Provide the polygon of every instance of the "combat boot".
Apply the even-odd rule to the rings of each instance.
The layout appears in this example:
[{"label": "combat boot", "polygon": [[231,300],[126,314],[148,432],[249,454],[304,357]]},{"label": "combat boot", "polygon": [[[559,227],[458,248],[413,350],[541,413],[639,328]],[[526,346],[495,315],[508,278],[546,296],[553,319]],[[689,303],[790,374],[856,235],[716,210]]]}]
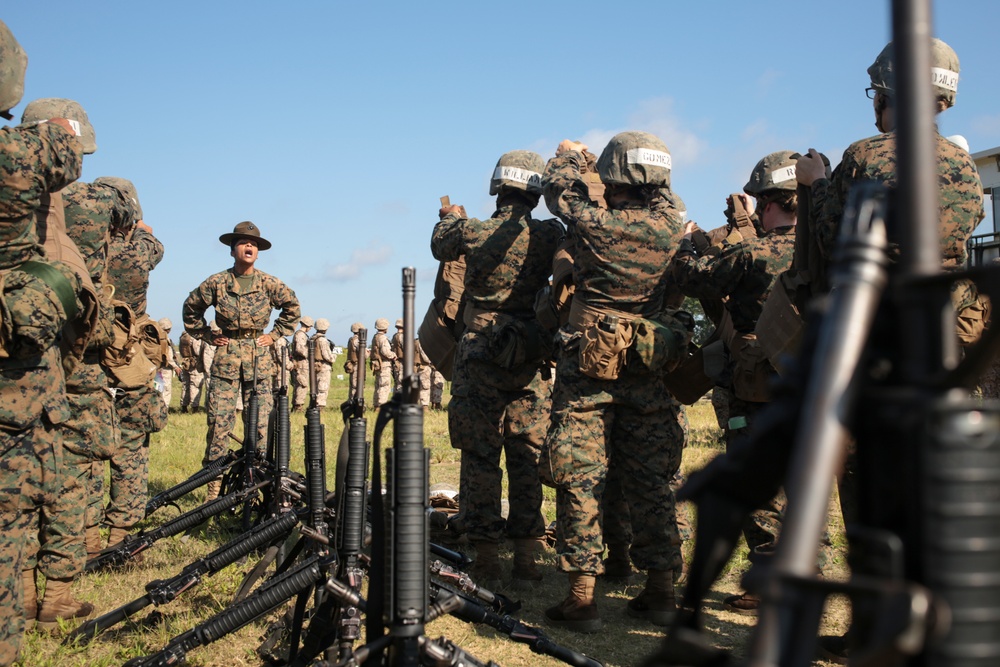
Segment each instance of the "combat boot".
[{"label": "combat boot", "polygon": [[208,483],[206,487],[206,495],[205,502],[209,502],[218,498],[221,490],[222,482],[217,479]]},{"label": "combat boot", "polygon": [[629,601],[627,607],[627,614],[632,617],[645,619],[658,626],[667,626],[672,623],[677,613],[675,597],[673,572],[669,570],[649,570],[645,587],[636,598]]},{"label": "combat boot", "polygon": [[26,631],[32,630],[35,625],[38,612],[37,603],[36,574],[36,569],[22,570],[23,601],[24,617],[25,622],[24,629]]},{"label": "combat boot", "polygon": [[41,630],[49,631],[57,629],[60,620],[83,620],[91,618],[94,614],[94,608],[91,604],[74,599],[70,590],[72,579],[47,579],[46,588],[37,616],[37,625]]},{"label": "combat boot", "polygon": [[514,540],[514,554],[512,568],[511,588],[515,590],[526,591],[532,590],[539,581],[543,580],[543,575],[536,561],[536,555],[541,545],[537,538],[520,538]]},{"label": "combat boot", "polygon": [[469,570],[469,573],[478,585],[488,589],[497,587],[501,584],[503,576],[501,567],[499,562],[498,543],[490,540],[472,540],[472,544],[476,551],[476,558]]},{"label": "combat boot", "polygon": [[580,572],[569,572],[570,591],[568,596],[557,605],[546,610],[545,617],[550,625],[581,633],[596,633],[602,629],[603,623],[599,615],[594,594],[596,575]]},{"label": "combat boot", "polygon": [[626,585],[632,583],[634,575],[629,555],[629,544],[622,542],[608,543],[608,557],[603,561],[604,567],[604,572],[603,577],[606,582],[618,585]]},{"label": "combat boot", "polygon": [[97,555],[102,549],[100,529],[99,526],[91,526],[86,528],[85,533],[85,542],[88,558],[91,558]]}]

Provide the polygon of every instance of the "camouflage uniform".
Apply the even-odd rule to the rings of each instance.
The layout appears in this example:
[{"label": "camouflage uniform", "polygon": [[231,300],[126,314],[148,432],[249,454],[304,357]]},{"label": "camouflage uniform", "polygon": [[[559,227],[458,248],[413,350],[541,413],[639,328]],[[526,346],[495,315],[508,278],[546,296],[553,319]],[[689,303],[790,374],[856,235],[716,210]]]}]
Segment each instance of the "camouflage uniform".
[{"label": "camouflage uniform", "polygon": [[[287,350],[289,346],[288,338],[282,337],[277,337],[274,343],[271,347],[272,358],[276,369],[272,385],[275,391],[282,387],[282,376],[281,372],[282,356],[283,350]],[[286,387],[290,378],[294,365],[291,359],[291,355],[286,352],[284,356],[285,360],[285,369],[284,381]]]},{"label": "camouflage uniform", "polygon": [[[497,194],[497,209],[489,220],[466,218],[459,212],[448,213],[434,228],[431,247],[436,260],[453,261],[465,256],[466,268],[464,288],[466,329],[456,352],[449,416],[449,431],[452,447],[461,450],[460,512],[471,540],[493,543],[505,536],[516,540],[543,536],[545,527],[541,514],[542,489],[538,471],[539,453],[546,434],[550,385],[541,375],[542,355],[498,363],[496,356],[501,330],[521,330],[534,320],[534,296],[547,281],[556,248],[564,232],[558,220],[536,220],[531,217],[533,195],[503,187]],[[502,474],[500,455],[505,454],[508,483],[509,512],[506,524],[501,516]]]},{"label": "camouflage uniform", "polygon": [[392,351],[396,357],[392,364],[392,374],[394,391],[400,391],[404,365],[404,333],[401,319],[396,321],[396,332],[390,340],[390,344]]},{"label": "camouflage uniform", "polygon": [[[16,657],[24,624],[22,589],[23,550],[34,508],[42,506],[54,487],[47,482],[62,473],[62,447],[55,427],[69,417],[64,378],[56,341],[66,317],[50,287],[43,281],[17,268],[29,261],[46,262],[35,226],[34,214],[43,195],[59,190],[80,175],[82,156],[80,143],[61,127],[48,123],[25,128],[0,127],[0,270],[6,274],[2,297],[9,315],[25,332],[16,332],[14,341],[3,341],[10,349],[9,356],[0,360],[0,544],[0,665],[10,665]],[[53,266],[74,286],[77,277],[59,264]],[[26,340],[28,330],[37,338],[33,342]]]},{"label": "camouflage uniform", "polygon": [[430,365],[431,373],[431,386],[430,399],[431,407],[435,409],[443,409],[443,400],[445,384],[445,376],[437,370],[433,365]]},{"label": "camouflage uniform", "polygon": [[[703,299],[726,299],[724,304],[737,334],[752,334],[764,303],[778,275],[791,268],[795,242],[795,227],[781,227],[733,245],[724,243],[720,254],[710,254],[698,258],[691,240],[683,240],[674,256],[672,267],[674,277],[686,295]],[[787,501],[782,491],[766,505],[752,514],[744,532],[752,562],[760,556],[773,553]],[[767,402],[743,399],[736,393],[730,395],[728,407],[730,417],[725,428],[727,443],[747,431],[755,416]],[[736,352],[730,351],[732,360]]]},{"label": "camouflage uniform", "polygon": [[181,367],[184,371],[183,388],[181,400],[181,412],[198,411],[200,407],[202,394],[205,378],[205,371],[202,361],[202,347],[206,343],[193,337],[185,331],[180,337],[179,353],[181,360]]},{"label": "camouflage uniform", "polygon": [[415,349],[414,372],[417,376],[420,389],[419,396],[419,404],[427,408],[431,402],[431,384],[433,368],[428,357],[421,347],[419,339],[414,339]]},{"label": "camouflage uniform", "polygon": [[179,357],[175,344],[169,338],[169,333],[171,329],[170,322],[167,318],[161,318],[158,322],[161,328],[168,336],[168,341],[167,352],[163,366],[158,370],[162,383],[161,396],[165,406],[169,410],[172,399],[172,389],[175,370],[179,367],[176,361]]},{"label": "camouflage uniform", "polygon": [[[117,412],[120,432],[119,447],[110,460],[110,501],[105,512],[104,523],[114,529],[128,529],[144,517],[147,498],[148,466],[150,433],[160,431],[166,424],[167,411],[154,383],[136,388],[117,387],[115,393],[115,407]],[[115,288],[115,298],[129,304],[138,321],[146,316],[147,293],[150,273],[163,258],[164,250],[162,243],[149,231],[137,226],[126,233],[112,235],[108,264],[108,280]]]},{"label": "camouflage uniform", "polygon": [[229,435],[235,426],[237,394],[241,394],[246,405],[253,387],[254,361],[256,357],[257,387],[259,402],[259,442],[266,442],[268,417],[272,406],[271,379],[275,370],[272,358],[267,348],[257,346],[256,341],[270,320],[272,308],[281,311],[272,328],[272,338],[291,335],[300,316],[299,304],[294,292],[278,279],[255,268],[252,274],[252,285],[245,293],[241,290],[233,270],[228,269],[211,276],[189,294],[183,305],[183,317],[185,328],[191,335],[210,343],[212,333],[204,319],[204,314],[209,307],[215,307],[215,320],[224,335],[230,339],[228,345],[216,349],[211,367],[211,383],[209,388],[207,409],[208,429],[204,464],[224,454],[228,447]]},{"label": "camouflage uniform", "polygon": [[[348,400],[353,400],[356,392],[357,380],[357,373],[364,372],[365,359],[367,359],[369,353],[367,348],[361,350],[359,337],[357,332],[363,327],[358,323],[352,326],[352,336],[349,340],[347,347],[347,358],[344,365],[344,371],[349,375],[349,385]],[[364,358],[359,360],[359,356]]]},{"label": "camouflage uniform", "polygon": [[388,322],[380,318],[380,322],[385,322],[385,327],[378,329],[379,322],[376,323],[376,333],[372,339],[369,362],[374,375],[374,385],[372,409],[376,410],[382,405],[388,402],[392,389],[392,363],[396,358],[386,334]]},{"label": "camouflage uniform", "polygon": [[[628,484],[624,485],[630,514],[644,518],[636,527],[630,557],[641,570],[680,571],[682,565],[671,480],[679,468],[684,438],[682,407],[670,394],[659,375],[644,373],[626,366],[616,380],[595,379],[581,372],[579,348],[583,332],[571,316],[569,324],[560,330],[551,424],[543,458],[557,490],[558,553],[561,570],[597,574],[603,572],[600,510],[609,458],[615,460]],[[586,160],[581,152],[570,150],[550,160],[545,174],[545,196],[548,207],[574,229],[574,309],[584,305],[630,319],[637,316],[658,317],[664,304],[665,268],[682,233],[682,220],[669,197],[654,198],[650,207],[602,210],[590,202],[587,186],[581,174]]]},{"label": "camouflage uniform", "polygon": [[300,322],[300,327],[293,335],[291,344],[290,355],[293,362],[292,381],[293,387],[292,406],[293,410],[301,409],[307,401],[310,390],[309,383],[310,373],[308,357],[308,349],[309,331],[313,324],[313,319],[304,316]]},{"label": "camouflage uniform", "polygon": [[314,390],[316,394],[317,407],[322,408],[327,407],[327,402],[332,373],[332,368],[336,358],[333,353],[331,343],[326,337],[327,327],[321,329],[319,320],[316,327],[317,333],[312,336],[311,340],[315,341],[315,352],[314,352],[316,380],[317,385]]}]

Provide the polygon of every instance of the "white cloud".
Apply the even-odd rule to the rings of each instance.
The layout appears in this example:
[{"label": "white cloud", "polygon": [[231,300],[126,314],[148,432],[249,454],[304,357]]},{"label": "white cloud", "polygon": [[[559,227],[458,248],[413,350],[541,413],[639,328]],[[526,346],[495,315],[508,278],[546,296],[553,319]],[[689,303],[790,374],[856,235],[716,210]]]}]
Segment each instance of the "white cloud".
[{"label": "white cloud", "polygon": [[666,143],[676,163],[691,164],[697,162],[702,156],[705,150],[706,144],[674,111],[674,99],[667,97],[659,97],[640,102],[637,108],[628,115],[626,127],[615,129],[594,128],[586,132],[579,140],[587,144],[592,152],[599,154],[611,138],[620,132],[628,130],[638,130],[654,134]]},{"label": "white cloud", "polygon": [[308,275],[301,277],[301,282],[306,283],[329,282],[346,282],[360,277],[366,267],[385,264],[393,253],[393,247],[373,239],[365,248],[356,249],[351,252],[350,259],[346,262],[324,266],[319,276]]}]

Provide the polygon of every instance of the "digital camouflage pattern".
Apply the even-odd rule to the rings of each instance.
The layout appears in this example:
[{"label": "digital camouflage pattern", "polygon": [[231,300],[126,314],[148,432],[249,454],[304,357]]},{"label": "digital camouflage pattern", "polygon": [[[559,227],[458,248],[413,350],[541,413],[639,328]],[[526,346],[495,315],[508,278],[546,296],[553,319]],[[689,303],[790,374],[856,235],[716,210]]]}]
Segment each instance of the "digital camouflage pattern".
[{"label": "digital camouflage pattern", "polygon": [[294,292],[279,279],[254,268],[250,287],[244,292],[238,285],[233,268],[213,274],[190,293],[183,305],[183,320],[186,332],[208,343],[214,335],[203,317],[209,306],[215,309],[215,323],[224,335],[230,339],[228,345],[216,348],[211,366],[207,408],[209,429],[206,438],[206,462],[228,450],[228,437],[235,423],[237,396],[243,396],[245,406],[253,385],[255,358],[260,402],[259,418],[261,442],[266,442],[266,427],[272,403],[272,379],[276,369],[269,349],[257,346],[256,339],[269,324],[273,308],[281,311],[273,323],[272,339],[291,335],[300,317],[300,306]]},{"label": "digital camouflage pattern", "polygon": [[290,350],[293,363],[292,381],[293,389],[293,408],[301,408],[308,401],[310,377],[309,373],[308,352],[309,330],[311,322],[307,325],[303,320],[301,327],[294,333]]},{"label": "digital camouflage pattern", "polygon": [[753,331],[767,297],[778,275],[791,268],[794,253],[795,227],[782,227],[756,238],[748,239],[734,245],[724,242],[720,253],[698,256],[691,241],[686,239],[681,242],[671,264],[674,279],[685,295],[703,299],[720,299],[729,297],[724,306],[729,313],[736,331],[746,334]]},{"label": "digital camouflage pattern", "polygon": [[669,186],[672,166],[670,153],[666,145],[657,137],[649,133],[637,131],[630,131],[617,134],[609,142],[598,159],[596,166],[602,182],[606,185],[647,186]]},{"label": "digital camouflage pattern", "polygon": [[432,254],[440,261],[455,261],[464,256],[466,264],[464,297],[474,308],[533,318],[535,298],[538,290],[547,283],[555,250],[563,235],[563,228],[556,219],[538,220],[531,217],[533,205],[516,194],[509,199],[501,195],[497,201],[497,208],[490,219],[463,218],[457,213],[446,215],[434,228],[431,244]]},{"label": "digital camouflage pattern", "polygon": [[101,282],[106,269],[111,230],[125,228],[131,223],[134,212],[118,190],[108,185],[78,181],[69,185],[61,191],[64,205],[67,233],[76,244],[85,260],[92,280],[96,285]]},{"label": "digital camouflage pattern", "polygon": [[[894,188],[897,182],[895,159],[895,133],[885,133],[853,143],[845,151],[841,162],[835,169],[831,179],[820,179],[813,183],[811,216],[814,221],[816,235],[823,256],[830,261],[849,189],[856,183],[865,180],[873,180]],[[937,168],[940,202],[939,226],[943,268],[960,268],[965,266],[967,259],[966,242],[984,215],[982,185],[974,162],[968,153],[939,134],[936,134]]]},{"label": "digital camouflage pattern", "polygon": [[[631,515],[644,518],[640,525],[633,525],[634,537],[630,554],[635,565],[644,570],[680,570],[682,564],[674,496],[669,484],[679,468],[685,435],[682,406],[672,398],[658,374],[641,373],[626,366],[616,380],[597,380],[581,373],[579,348],[583,334],[572,321],[560,330],[550,427],[542,452],[542,473],[555,485],[559,531],[556,550],[562,571],[601,574],[604,548],[600,508],[610,459],[614,460],[625,483],[625,496]],[[578,151],[568,151],[549,160],[543,184],[547,206],[573,230],[574,300],[605,312],[656,317],[662,309],[670,278],[665,271],[683,232],[683,222],[671,197],[656,195],[646,206],[634,205],[624,209],[600,209],[592,202],[582,173],[586,158]]]},{"label": "digital camouflage pattern", "polygon": [[[373,337],[370,349],[369,360],[374,379],[374,385],[372,409],[377,409],[388,402],[393,388],[392,381],[392,363],[396,358],[392,351],[390,342],[384,330],[379,330]],[[387,327],[388,323],[384,320],[379,321],[385,322]]]},{"label": "digital camouflage pattern", "polygon": [[139,227],[135,227],[124,234],[114,234],[111,240],[108,267],[108,283],[115,286],[115,298],[125,302],[132,308],[138,321],[146,313],[146,298],[149,282],[149,274],[163,258],[164,250],[162,243],[151,233]]},{"label": "digital camouflage pattern", "polygon": [[315,341],[315,350],[314,354],[317,386],[315,390],[318,408],[326,408],[332,373],[332,368],[336,358],[333,353],[330,341],[326,338],[325,332],[318,332],[310,338]]},{"label": "digital camouflage pattern", "polygon": [[[30,355],[0,358],[0,528],[0,664],[11,664],[16,657],[23,628],[22,568],[26,536],[34,507],[44,503],[44,479],[62,471],[62,452],[52,426],[69,417],[59,351],[51,344]],[[0,128],[0,269],[15,283],[0,294],[12,319],[22,327],[30,327],[36,340],[56,339],[65,319],[50,289],[13,268],[28,260],[44,260],[33,216],[44,194],[57,191],[81,175],[82,155],[81,145],[60,126],[45,124],[27,128]],[[67,279],[76,279],[67,269]]]},{"label": "digital camouflage pattern", "polygon": [[200,407],[205,379],[205,371],[202,359],[202,349],[205,343],[199,339],[193,337],[185,331],[181,334],[179,349],[181,360],[180,366],[184,371],[181,404],[182,412],[193,410],[197,411]]},{"label": "digital camouflage pattern", "polygon": [[581,295],[588,304],[598,307],[608,306],[621,311],[649,316],[656,316],[662,308],[667,281],[661,279],[682,234],[683,222],[672,200],[666,197],[654,198],[651,208],[601,209],[591,202],[585,182],[580,176],[586,158],[578,151],[569,151],[548,161],[544,183],[545,199],[548,209],[574,229],[575,241],[572,251],[574,260],[573,281],[577,295]]},{"label": "digital camouflage pattern", "polygon": [[[451,445],[462,451],[459,496],[464,523],[471,540],[497,542],[504,535],[512,539],[537,538],[544,534],[544,522],[540,513],[542,490],[537,466],[547,425],[550,386],[541,373],[541,357],[514,363],[498,363],[499,333],[503,325],[533,322],[535,294],[547,283],[555,252],[564,233],[561,224],[553,219],[537,220],[530,216],[538,196],[500,189],[494,214],[484,221],[452,212],[435,225],[430,246],[435,258],[445,263],[465,258],[464,294],[467,329],[460,340],[454,361],[452,396],[448,409]],[[505,458],[508,481],[509,514],[505,523],[500,515],[503,471],[500,466],[501,452]],[[531,164],[540,168],[541,158],[524,150]],[[528,191],[539,192],[536,183]]]},{"label": "digital camouflage pattern", "polygon": [[62,98],[39,98],[27,104],[23,112],[21,121],[23,125],[31,125],[44,122],[53,118],[63,118],[75,123],[79,130],[78,141],[82,144],[83,154],[89,154],[95,153],[97,149],[95,131],[85,111],[79,103],[73,100]]},{"label": "digital camouflage pattern", "polygon": [[24,82],[27,65],[27,55],[7,26],[0,20],[0,112],[7,112],[19,103],[23,95]]}]

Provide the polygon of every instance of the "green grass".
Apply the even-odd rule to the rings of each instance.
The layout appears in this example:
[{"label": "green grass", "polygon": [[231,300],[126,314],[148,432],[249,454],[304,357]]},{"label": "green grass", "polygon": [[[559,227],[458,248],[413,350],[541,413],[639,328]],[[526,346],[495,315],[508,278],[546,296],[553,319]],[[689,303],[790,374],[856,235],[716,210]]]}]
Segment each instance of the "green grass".
[{"label": "green grass", "polygon": [[[231,565],[160,609],[160,622],[151,626],[121,624],[84,648],[61,648],[59,638],[32,632],[24,636],[20,664],[36,667],[55,667],[120,665],[128,659],[157,651],[172,637],[225,609],[252,562]],[[627,600],[638,593],[642,585],[610,588],[599,583],[599,605],[606,629],[602,634],[585,636],[545,627],[542,612],[566,594],[566,577],[556,569],[554,553],[549,549],[544,555],[545,580],[535,591],[519,596],[525,607],[518,615],[525,623],[542,628],[554,641],[596,657],[609,665],[635,665],[656,648],[663,634],[655,627],[629,618],[624,611]],[[233,535],[212,523],[191,534],[162,540],[146,553],[143,562],[120,571],[82,575],[73,589],[78,597],[94,604],[101,614],[143,595],[146,582],[176,575],[184,565],[224,544]],[[152,437],[150,452],[150,494],[154,494],[183,480],[199,468],[204,449],[205,415],[171,413],[167,428]],[[492,660],[507,667],[563,664],[539,655],[484,626],[473,626],[446,616],[427,625],[426,631],[431,637],[446,636],[482,660]],[[748,566],[744,549],[737,553],[715,588],[707,605],[707,625],[718,645],[742,654],[755,619],[721,611],[721,598],[740,591],[739,578]],[[270,619],[261,619],[236,633],[188,655],[191,665],[260,665],[254,652]],[[690,427],[682,468],[686,473],[701,467],[724,449],[710,404],[704,400],[687,410]],[[459,486],[459,453],[449,445],[446,412],[425,412],[424,441],[430,452],[430,482]],[[323,414],[326,431],[328,485],[332,488],[337,443],[343,428],[337,408],[328,408]],[[831,512],[835,557],[827,576],[844,576],[842,528],[838,512]],[[293,469],[302,471],[304,414],[292,414]],[[831,605],[825,627],[827,631],[844,631],[849,616],[843,603],[835,600]],[[347,381],[334,379],[329,404],[336,406],[347,396]],[[148,519],[147,528],[177,516],[177,509],[167,506]],[[203,488],[180,500],[180,510],[189,510],[204,500]],[[543,510],[549,521],[555,518],[554,492],[547,488]],[[383,447],[391,445],[391,425],[386,432]],[[176,408],[181,392],[176,382],[173,395]],[[368,412],[369,435],[374,427],[374,413]],[[502,557],[509,561],[511,552],[502,550]]]}]

